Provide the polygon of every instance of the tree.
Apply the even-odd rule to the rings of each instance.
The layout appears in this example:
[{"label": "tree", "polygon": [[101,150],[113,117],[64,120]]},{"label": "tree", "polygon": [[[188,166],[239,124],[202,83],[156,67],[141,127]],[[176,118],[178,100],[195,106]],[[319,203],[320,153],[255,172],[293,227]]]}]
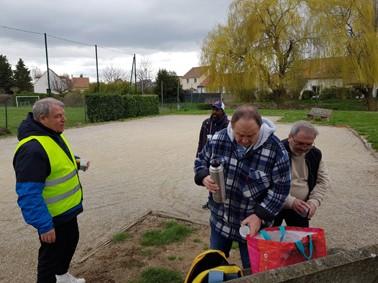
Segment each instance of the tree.
[{"label": "tree", "polygon": [[126,73],[122,70],[118,68],[116,68],[112,66],[107,66],[103,71],[103,75],[105,82],[109,83],[118,81],[122,81],[126,80]]},{"label": "tree", "polygon": [[31,71],[31,75],[34,82],[40,78],[40,76],[41,78],[43,74],[42,70],[37,67],[34,67]]},{"label": "tree", "polygon": [[377,44],[378,40],[377,29],[376,0],[369,1],[365,0],[334,0],[320,1],[312,0],[311,7],[317,21],[314,25],[321,36],[324,48],[322,50],[326,56],[341,56],[345,58],[343,66],[343,75],[346,81],[353,83],[364,95],[367,101],[369,111],[377,109],[377,102],[373,96],[373,86],[378,84],[378,51]]},{"label": "tree", "polygon": [[[219,25],[205,39],[202,49],[202,63],[209,66],[210,75],[213,79],[212,87],[216,88],[223,87],[235,94],[239,94],[255,89],[272,92],[278,103],[285,94],[293,79],[295,62],[303,58],[311,39],[309,20],[305,17],[306,5],[303,0],[234,0],[230,7],[227,24],[223,26]],[[288,76],[292,70],[292,75]]]},{"label": "tree", "polygon": [[9,93],[13,84],[13,73],[10,65],[5,55],[0,55],[0,92],[4,91],[5,93]]},{"label": "tree", "polygon": [[33,91],[33,88],[32,79],[30,75],[30,72],[26,67],[22,59],[20,58],[16,66],[16,68],[13,74],[14,76],[14,86],[18,88],[19,91]]},{"label": "tree", "polygon": [[149,91],[149,86],[150,86],[149,82],[151,81],[151,77],[152,67],[150,61],[146,58],[142,58],[136,71],[137,79],[138,79],[141,91],[142,94],[146,92],[146,90]]},{"label": "tree", "polygon": [[181,95],[183,91],[177,75],[174,71],[168,71],[164,69],[160,69],[157,74],[156,80],[155,93],[160,96],[160,100],[161,98],[161,88],[163,85],[163,101],[166,102],[176,102],[177,100],[177,87],[179,87],[179,95]]}]

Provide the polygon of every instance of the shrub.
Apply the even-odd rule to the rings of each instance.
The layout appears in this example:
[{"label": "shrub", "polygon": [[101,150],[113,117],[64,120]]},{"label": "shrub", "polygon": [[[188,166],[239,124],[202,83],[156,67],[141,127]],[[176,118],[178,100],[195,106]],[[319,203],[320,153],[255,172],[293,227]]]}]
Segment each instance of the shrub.
[{"label": "shrub", "polygon": [[159,103],[158,96],[156,95],[135,95],[134,97],[136,98],[138,107],[138,116],[156,115],[159,114]]},{"label": "shrub", "polygon": [[117,120],[122,118],[124,114],[122,113],[124,112],[122,102],[122,97],[119,95],[109,95],[93,94],[91,95],[85,95],[85,99],[87,107],[87,112],[88,118],[90,122],[106,121]]},{"label": "shrub", "polygon": [[304,100],[308,100],[312,98],[315,94],[312,90],[304,90],[302,94],[302,99]]},{"label": "shrub", "polygon": [[122,96],[122,100],[123,104],[124,114],[123,114],[125,118],[133,117],[137,117],[139,113],[138,101],[137,100],[136,96],[128,95],[124,96]]},{"label": "shrub", "polygon": [[158,97],[155,95],[124,95],[112,94],[114,95],[106,94],[91,94],[85,96],[85,99],[87,107],[87,113],[89,121],[93,122],[100,121],[108,121],[131,117],[153,115],[159,114],[158,103],[159,105]]},{"label": "shrub", "polygon": [[332,88],[326,88],[321,91],[321,99],[351,99],[358,95],[358,91],[352,88],[339,87],[339,88],[334,87]]}]

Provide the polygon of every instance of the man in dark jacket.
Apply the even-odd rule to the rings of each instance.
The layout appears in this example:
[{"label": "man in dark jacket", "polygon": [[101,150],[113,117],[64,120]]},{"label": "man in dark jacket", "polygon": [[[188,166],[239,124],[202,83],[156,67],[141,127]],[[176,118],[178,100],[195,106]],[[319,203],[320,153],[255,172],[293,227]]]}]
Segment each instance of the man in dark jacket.
[{"label": "man in dark jacket", "polygon": [[211,105],[212,108],[212,112],[210,117],[203,121],[200,132],[198,145],[196,157],[200,153],[207,141],[217,132],[227,127],[229,122],[227,115],[224,111],[225,107],[223,101],[217,101]]},{"label": "man in dark jacket", "polygon": [[63,135],[65,120],[63,103],[53,98],[46,98],[36,102],[33,107],[33,112],[28,114],[27,118],[19,125],[18,134],[19,140],[13,162],[16,175],[16,190],[18,197],[18,204],[21,209],[25,222],[33,226],[38,232],[41,245],[38,256],[38,265],[37,282],[49,283],[54,282],[68,282],[85,283],[85,279],[78,279],[67,272],[79,239],[79,232],[77,220],[77,215],[83,211],[82,202],[82,190],[78,174],[78,169],[86,170],[90,164],[86,162],[79,165],[80,160],[74,156],[69,144]]},{"label": "man in dark jacket", "polygon": [[292,177],[290,192],[284,204],[283,210],[276,217],[274,223],[275,227],[281,225],[284,219],[288,226],[309,227],[309,221],[315,214],[330,186],[330,182],[326,168],[322,159],[322,154],[320,150],[313,145],[318,134],[318,130],[313,125],[306,121],[298,121],[292,127],[288,139],[283,140],[282,142],[289,154],[291,165],[291,179]]},{"label": "man in dark jacket", "polygon": [[[217,132],[227,127],[229,122],[227,115],[224,111],[225,107],[223,101],[216,101],[211,105],[212,109],[211,117],[203,121],[200,132],[198,146],[196,156],[201,152],[204,146],[211,137]],[[208,208],[208,201],[202,206],[203,210]]]}]

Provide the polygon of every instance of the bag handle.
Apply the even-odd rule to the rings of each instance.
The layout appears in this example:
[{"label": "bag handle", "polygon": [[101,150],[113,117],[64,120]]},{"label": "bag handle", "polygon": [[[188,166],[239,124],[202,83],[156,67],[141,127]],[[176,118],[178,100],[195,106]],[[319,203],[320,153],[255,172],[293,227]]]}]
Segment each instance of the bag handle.
[{"label": "bag handle", "polygon": [[[284,239],[286,234],[286,231],[285,226],[281,226],[283,225],[279,226],[280,236],[280,241],[281,243]],[[267,233],[267,231],[263,229],[264,230],[260,230],[260,232],[259,232],[261,236],[264,240],[272,240],[271,236]]]},{"label": "bag handle", "polygon": [[303,244],[301,240],[296,241],[295,244],[297,248],[300,253],[306,260],[310,260],[312,258],[313,252],[313,248],[312,235],[308,235],[309,242],[308,245],[308,249],[309,253],[308,257],[305,253],[305,249]]}]

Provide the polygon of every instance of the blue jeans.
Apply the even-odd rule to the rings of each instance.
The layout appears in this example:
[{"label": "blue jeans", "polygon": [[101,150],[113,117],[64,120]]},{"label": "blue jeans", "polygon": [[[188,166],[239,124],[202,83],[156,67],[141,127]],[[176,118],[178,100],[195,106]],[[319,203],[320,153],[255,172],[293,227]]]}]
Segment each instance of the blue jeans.
[{"label": "blue jeans", "polygon": [[[229,253],[230,251],[234,240],[228,239],[224,237],[218,232],[214,229],[212,225],[210,225],[211,229],[210,242],[210,249],[215,249],[223,251],[225,253],[226,257],[229,257]],[[249,268],[250,268],[250,264],[247,246],[247,242],[240,242],[238,241],[239,246],[239,250],[242,263],[244,269]]]}]

